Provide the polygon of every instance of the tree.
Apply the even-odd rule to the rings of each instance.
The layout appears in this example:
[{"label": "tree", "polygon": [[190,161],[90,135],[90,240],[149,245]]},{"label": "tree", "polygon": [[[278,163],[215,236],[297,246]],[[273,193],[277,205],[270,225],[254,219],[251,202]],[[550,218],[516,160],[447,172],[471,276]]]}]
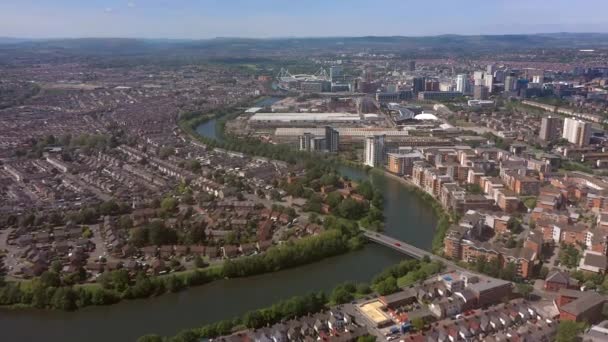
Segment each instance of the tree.
[{"label": "tree", "polygon": [[515,278],[516,274],[517,267],[515,263],[511,262],[510,262],[503,268],[499,270],[500,278],[511,281]]},{"label": "tree", "polygon": [[368,200],[372,200],[372,199],[374,195],[374,190],[372,185],[370,181],[365,180],[360,183],[357,188],[356,191]]},{"label": "tree", "polygon": [[397,280],[392,276],[391,276],[374,285],[374,289],[378,294],[382,295],[386,295],[391,294],[397,291],[398,291]]},{"label": "tree", "polygon": [[532,285],[520,283],[519,283],[515,286],[517,286],[517,292],[521,294],[523,298],[529,299],[529,295],[533,292],[534,289]]},{"label": "tree", "polygon": [[523,230],[522,229],[520,221],[516,218],[515,217],[511,217],[508,221],[507,223],[507,227],[512,233],[517,234],[521,232]]},{"label": "tree", "polygon": [[538,278],[541,279],[546,279],[547,275],[548,275],[549,271],[548,267],[544,266],[542,266],[539,272],[539,274]]},{"label": "tree", "polygon": [[201,170],[201,165],[199,161],[197,160],[192,160],[188,162],[187,166],[189,170],[193,172],[197,172]]},{"label": "tree", "polygon": [[137,341],[138,342],[163,342],[163,338],[161,336],[153,334],[148,334],[150,335],[145,335],[138,338]]},{"label": "tree", "polygon": [[349,302],[354,299],[354,292],[356,291],[356,287],[352,284],[343,284],[334,288],[330,296],[331,301],[336,304],[343,304]]},{"label": "tree", "polygon": [[412,320],[412,325],[416,330],[417,331],[422,331],[424,328],[425,324],[424,320],[420,317],[417,317]]},{"label": "tree", "polygon": [[360,336],[357,340],[357,342],[375,342],[377,340],[375,336],[370,335],[366,335],[364,336]]},{"label": "tree", "polygon": [[148,244],[148,231],[142,227],[138,227],[133,229],[130,231],[130,242],[134,245],[138,247],[142,247]]},{"label": "tree", "polygon": [[560,248],[559,257],[560,262],[564,265],[569,268],[574,268],[578,265],[579,261],[580,254],[578,250],[574,246],[570,244],[566,244]]},{"label": "tree", "polygon": [[197,255],[194,260],[194,263],[197,268],[203,268],[207,266],[207,265],[204,261],[200,255]]},{"label": "tree", "polygon": [[334,209],[342,202],[343,198],[341,194],[337,192],[330,192],[332,193],[328,194],[325,200],[328,205],[333,209]]},{"label": "tree", "polygon": [[558,342],[569,342],[576,341],[578,335],[584,331],[585,327],[585,323],[578,323],[574,321],[564,320],[559,323],[556,340]]},{"label": "tree", "polygon": [[40,279],[41,285],[46,288],[51,287],[56,287],[60,286],[60,278],[58,273],[51,271],[45,271],[45,272],[41,274]]},{"label": "tree", "polygon": [[59,274],[61,271],[63,267],[63,266],[61,262],[62,261],[56,260],[51,263],[51,270],[56,273]]},{"label": "tree", "polygon": [[177,209],[178,204],[176,199],[172,197],[167,197],[162,200],[162,201],[160,206],[162,211],[165,213],[172,213],[176,211]]}]

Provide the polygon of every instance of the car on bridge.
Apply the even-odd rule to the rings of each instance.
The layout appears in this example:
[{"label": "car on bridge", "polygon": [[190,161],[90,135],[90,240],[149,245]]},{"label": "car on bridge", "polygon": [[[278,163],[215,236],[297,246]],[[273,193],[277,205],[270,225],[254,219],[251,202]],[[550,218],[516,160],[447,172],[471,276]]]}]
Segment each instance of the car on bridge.
[{"label": "car on bridge", "polygon": [[401,244],[399,242],[395,242],[394,245],[398,247],[401,247]]}]

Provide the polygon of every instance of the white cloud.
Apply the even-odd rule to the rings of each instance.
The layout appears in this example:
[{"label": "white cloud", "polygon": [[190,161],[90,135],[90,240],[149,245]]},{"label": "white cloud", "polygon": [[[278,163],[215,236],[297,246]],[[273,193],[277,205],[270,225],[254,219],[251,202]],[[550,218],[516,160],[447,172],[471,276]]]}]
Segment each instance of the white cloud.
[{"label": "white cloud", "polygon": [[136,6],[137,5],[133,2],[128,2],[127,5],[129,8],[135,8]]},{"label": "white cloud", "polygon": [[104,11],[105,13],[109,13],[113,12],[113,8],[109,7],[105,8]]}]

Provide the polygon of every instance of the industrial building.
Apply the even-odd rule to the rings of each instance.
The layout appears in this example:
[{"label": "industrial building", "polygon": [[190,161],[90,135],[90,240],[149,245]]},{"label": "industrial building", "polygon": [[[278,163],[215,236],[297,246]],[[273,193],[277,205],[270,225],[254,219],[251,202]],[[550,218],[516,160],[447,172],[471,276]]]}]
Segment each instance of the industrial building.
[{"label": "industrial building", "polygon": [[360,114],[346,113],[256,113],[248,120],[251,127],[273,127],[290,125],[288,126],[314,126],[331,123],[346,124],[356,124],[362,121]]}]

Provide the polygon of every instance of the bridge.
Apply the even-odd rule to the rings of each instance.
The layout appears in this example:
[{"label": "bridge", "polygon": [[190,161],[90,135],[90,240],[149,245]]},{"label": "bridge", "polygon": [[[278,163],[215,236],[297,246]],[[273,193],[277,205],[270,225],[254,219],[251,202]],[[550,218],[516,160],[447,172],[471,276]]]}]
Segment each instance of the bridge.
[{"label": "bridge", "polygon": [[393,249],[401,253],[417,259],[421,259],[427,255],[431,260],[441,261],[445,266],[458,271],[465,271],[471,273],[472,271],[464,269],[453,262],[436,255],[428,251],[419,248],[407,243],[378,232],[362,229],[364,236],[370,240],[377,243]]},{"label": "bridge", "polygon": [[425,256],[432,258],[436,256],[430,252],[426,251],[414,246],[383,234],[367,230],[363,230],[364,235],[370,240],[379,244],[389,247],[409,256],[419,259],[421,259]]}]

